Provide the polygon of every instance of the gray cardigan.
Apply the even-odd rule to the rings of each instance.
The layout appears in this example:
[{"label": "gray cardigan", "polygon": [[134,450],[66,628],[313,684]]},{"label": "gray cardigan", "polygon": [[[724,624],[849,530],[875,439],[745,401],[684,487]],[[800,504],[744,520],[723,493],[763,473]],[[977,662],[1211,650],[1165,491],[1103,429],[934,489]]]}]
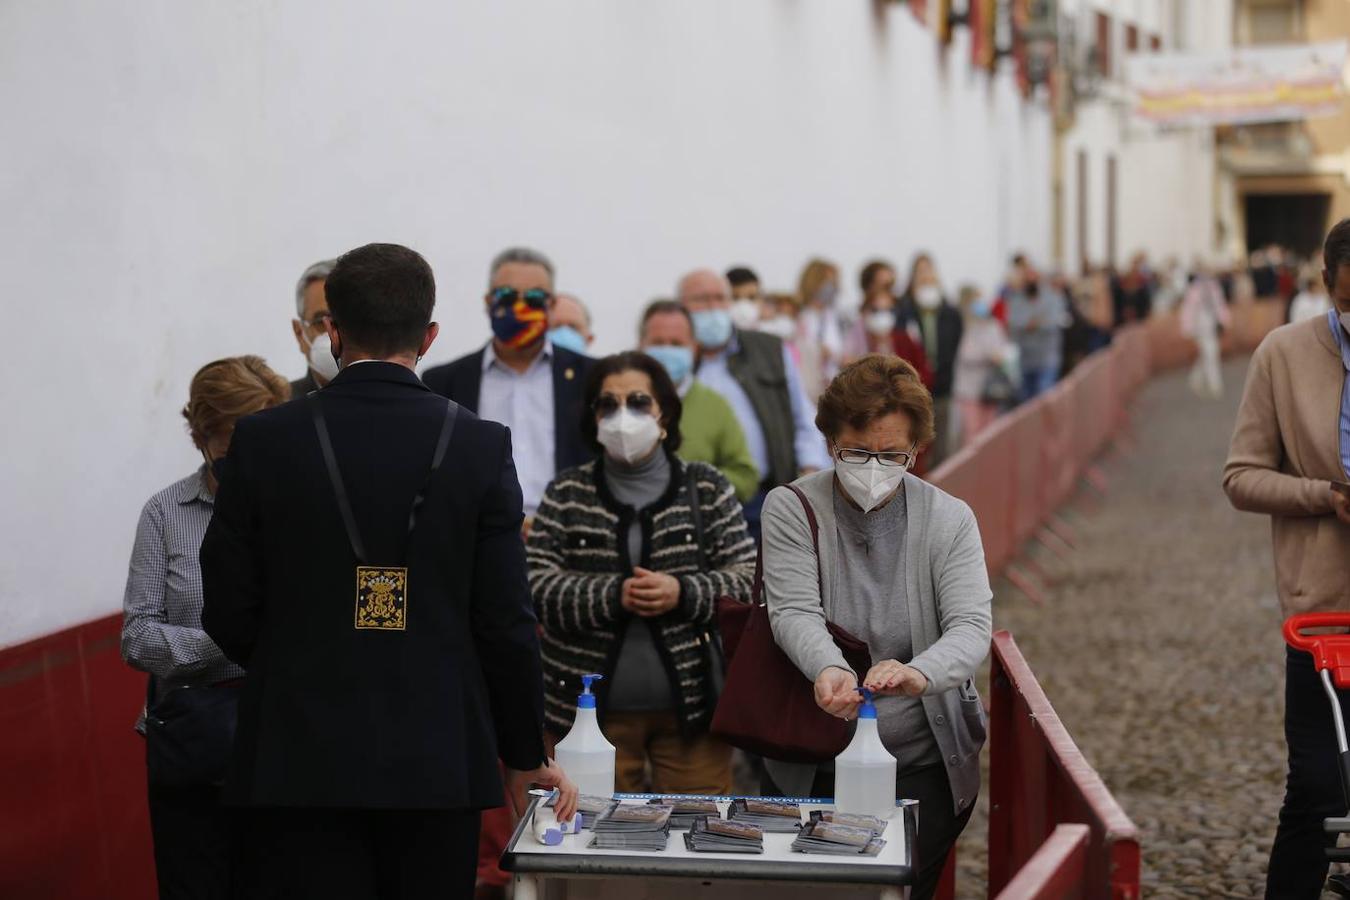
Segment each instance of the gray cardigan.
[{"label": "gray cardigan", "polygon": [[[974,801],[980,785],[979,754],[986,735],[986,716],[971,678],[989,651],[992,625],[991,594],[979,531],[969,506],[917,477],[906,475],[907,528],[904,547],[895,550],[906,555],[907,594],[914,653],[909,664],[923,673],[930,683],[921,700],[948,772],[954,808],[959,813]],[[775,641],[811,682],[827,667],[850,668],[826,629],[840,556],[833,504],[834,472],[826,469],[794,482],[810,500],[820,526],[820,571],[824,597],[817,588],[817,572],[809,526],[798,498],[788,489],[779,487],[768,494],[762,511],[764,594]],[[788,794],[803,795],[809,792],[816,766],[765,760],[771,777]]]}]

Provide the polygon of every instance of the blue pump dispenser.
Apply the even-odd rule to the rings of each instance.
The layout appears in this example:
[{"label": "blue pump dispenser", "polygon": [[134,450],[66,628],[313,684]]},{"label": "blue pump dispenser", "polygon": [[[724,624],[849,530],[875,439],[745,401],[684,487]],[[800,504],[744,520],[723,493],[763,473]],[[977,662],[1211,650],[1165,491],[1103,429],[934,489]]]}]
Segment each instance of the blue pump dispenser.
[{"label": "blue pump dispenser", "polygon": [[583,691],[578,697],[577,709],[596,709],[596,697],[592,694],[591,685],[593,681],[600,680],[604,677],[602,674],[587,674],[582,676],[583,687]]},{"label": "blue pump dispenser", "polygon": [[863,687],[858,687],[857,690],[862,696],[863,700],[858,715],[858,719],[877,719],[877,711],[873,701],[873,694],[870,689]]}]

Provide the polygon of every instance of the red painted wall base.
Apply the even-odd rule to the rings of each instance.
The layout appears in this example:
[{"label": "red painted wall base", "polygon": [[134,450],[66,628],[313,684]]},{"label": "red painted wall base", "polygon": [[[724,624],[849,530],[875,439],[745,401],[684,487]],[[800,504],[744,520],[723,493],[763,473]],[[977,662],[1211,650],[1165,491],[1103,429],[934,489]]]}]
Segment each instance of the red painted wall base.
[{"label": "red painted wall base", "polygon": [[71,900],[75,898],[153,898],[156,890],[146,795],[144,743],[132,728],[145,690],[145,677],[123,664],[118,647],[122,617],[111,616],[0,651],[0,897],[15,900]]}]

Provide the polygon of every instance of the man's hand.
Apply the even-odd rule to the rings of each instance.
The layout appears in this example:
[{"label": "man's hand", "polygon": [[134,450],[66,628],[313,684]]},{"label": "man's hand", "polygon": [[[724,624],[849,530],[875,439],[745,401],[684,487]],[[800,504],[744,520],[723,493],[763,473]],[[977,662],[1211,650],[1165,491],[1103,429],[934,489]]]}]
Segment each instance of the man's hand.
[{"label": "man's hand", "polygon": [[679,581],[671,575],[651,571],[640,567],[634,567],[634,577],[627,579],[622,585],[621,604],[624,609],[643,617],[652,617],[661,615],[674,609],[678,604],[681,592]]},{"label": "man's hand", "polygon": [[1350,498],[1333,488],[1329,488],[1331,497],[1331,504],[1337,518],[1343,523],[1350,524]]},{"label": "man's hand", "polygon": [[576,811],[579,791],[576,786],[553,760],[547,760],[545,765],[529,772],[506,768],[506,784],[510,802],[517,817],[522,816],[528,807],[528,792],[532,785],[558,789],[559,794],[555,807],[559,821],[569,821]]},{"label": "man's hand", "polygon": [[850,720],[861,700],[857,690],[857,680],[852,672],[838,667],[830,666],[821,671],[814,684],[815,699],[819,707],[831,715]]},{"label": "man's hand", "polygon": [[919,671],[894,659],[887,659],[873,665],[864,679],[864,686],[878,695],[893,695],[920,696],[928,686],[927,678]]}]

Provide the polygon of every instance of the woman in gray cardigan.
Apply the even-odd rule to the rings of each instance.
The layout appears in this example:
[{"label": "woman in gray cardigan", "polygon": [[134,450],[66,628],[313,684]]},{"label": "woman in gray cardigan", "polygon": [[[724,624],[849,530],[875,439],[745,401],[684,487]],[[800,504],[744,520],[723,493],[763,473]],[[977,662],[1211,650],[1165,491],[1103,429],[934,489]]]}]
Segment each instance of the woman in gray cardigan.
[{"label": "woman in gray cardigan", "polygon": [[[920,800],[919,864],[913,898],[930,897],[949,851],[970,816],[979,787],[979,752],[985,737],[985,715],[971,678],[990,648],[991,595],[979,531],[968,505],[908,473],[919,450],[933,438],[933,401],[912,366],[899,358],[871,355],[854,362],[837,375],[820,400],[816,423],[829,441],[837,466],[797,480],[819,523],[819,561],[801,499],[785,487],[770,492],[763,508],[763,590],[776,642],[814,685],[815,699],[823,710],[850,721],[857,714],[859,682],[878,692],[878,725],[884,745],[897,757],[897,797]],[[833,767],[766,761],[765,794],[833,796]],[[827,619],[867,642],[873,664],[868,672],[853,672],[827,631]]]}]

